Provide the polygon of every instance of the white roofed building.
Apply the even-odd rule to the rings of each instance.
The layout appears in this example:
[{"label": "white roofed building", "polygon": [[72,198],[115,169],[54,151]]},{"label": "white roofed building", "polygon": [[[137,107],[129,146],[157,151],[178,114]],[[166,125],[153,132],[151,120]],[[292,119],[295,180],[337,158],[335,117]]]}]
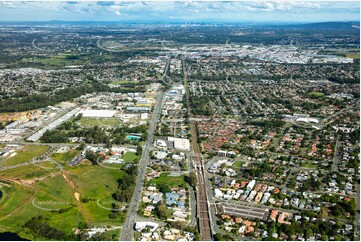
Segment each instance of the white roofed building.
[{"label": "white roofed building", "polygon": [[177,138],[173,137],[168,137],[168,141],[173,141],[174,143],[174,148],[176,149],[189,151],[190,149],[190,143],[188,139]]},{"label": "white roofed building", "polygon": [[100,110],[86,109],[88,110],[83,110],[78,113],[83,115],[83,117],[87,117],[102,118],[110,118],[114,116],[116,112],[115,110]]},{"label": "white roofed building", "polygon": [[143,231],[141,230],[149,228],[149,231],[153,232],[160,226],[157,223],[153,222],[136,222],[135,226],[135,230],[138,231]]},{"label": "white roofed building", "polygon": [[314,118],[297,118],[296,121],[299,122],[314,123],[319,123],[318,119]]}]

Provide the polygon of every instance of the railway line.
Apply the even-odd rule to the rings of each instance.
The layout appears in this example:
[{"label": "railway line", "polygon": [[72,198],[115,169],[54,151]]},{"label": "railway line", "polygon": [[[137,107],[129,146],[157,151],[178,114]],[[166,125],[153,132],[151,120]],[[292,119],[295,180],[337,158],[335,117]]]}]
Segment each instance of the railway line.
[{"label": "railway line", "polygon": [[[194,165],[196,177],[197,177],[196,193],[197,201],[197,217],[201,240],[206,241],[211,241],[212,239],[211,223],[210,218],[208,198],[207,197],[205,179],[206,179],[205,172],[204,164],[202,160],[201,155],[197,141],[196,121],[190,121],[190,131],[192,136],[191,140],[192,150],[194,155],[192,157]],[[182,60],[184,79],[184,86],[186,93],[187,111],[190,118],[194,118],[192,116],[191,107],[189,103],[190,97],[188,86],[187,70],[186,69],[185,59],[183,56]]]}]

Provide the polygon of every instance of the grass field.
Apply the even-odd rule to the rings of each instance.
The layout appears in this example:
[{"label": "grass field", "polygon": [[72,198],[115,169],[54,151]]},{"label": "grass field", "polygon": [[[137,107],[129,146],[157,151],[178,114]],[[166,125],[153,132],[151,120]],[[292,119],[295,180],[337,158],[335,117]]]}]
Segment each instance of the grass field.
[{"label": "grass field", "polygon": [[[54,204],[47,205],[46,203],[43,207],[53,209],[58,209],[66,207],[70,204],[75,203],[74,195],[73,194],[74,192],[62,175],[58,175],[50,178],[42,182],[35,183],[35,187],[38,192],[36,196],[36,201],[58,201]],[[58,203],[59,202],[64,203],[62,204]]]},{"label": "grass field", "polygon": [[[73,233],[73,228],[76,228],[80,222],[86,222],[90,225],[121,225],[121,219],[109,219],[110,210],[101,208],[96,201],[101,200],[103,207],[110,208],[113,201],[112,195],[117,188],[117,179],[121,178],[124,174],[122,170],[108,169],[100,166],[85,165],[81,165],[64,169],[61,174],[56,175],[34,183],[28,186],[21,186],[13,183],[10,187],[2,187],[3,196],[0,200],[0,228],[17,233],[21,236],[28,239],[40,239],[34,237],[21,227],[32,217],[41,215],[48,220],[50,225],[69,234]],[[16,176],[25,177],[30,175],[33,177],[41,176],[48,171],[37,166],[22,166],[23,170],[19,169],[9,170],[0,174],[10,177]],[[74,193],[80,193],[78,201]],[[56,168],[53,172],[60,172]],[[89,201],[81,200],[85,198],[89,199]],[[25,171],[24,167],[29,167]]]},{"label": "grass field", "polygon": [[354,59],[360,59],[360,54],[359,50],[355,50],[349,49],[351,50],[337,51],[319,51],[319,53],[318,54],[333,55],[351,58]]},{"label": "grass field", "polygon": [[90,62],[89,59],[85,58],[84,59],[79,56],[73,56],[77,58],[72,59],[68,57],[70,56],[66,54],[60,54],[58,55],[51,56],[44,58],[25,58],[20,61],[23,62],[29,62],[41,64],[47,66],[55,66],[59,67],[69,65],[75,65],[86,64]]},{"label": "grass field", "polygon": [[137,155],[133,152],[127,152],[123,155],[122,159],[126,162],[134,161],[137,157]]},{"label": "grass field", "polygon": [[119,81],[114,81],[109,84],[117,85],[120,85],[130,83],[132,83],[132,81],[128,80],[117,80]]},{"label": "grass field", "polygon": [[7,170],[0,171],[0,176],[4,177],[13,178],[18,178],[23,180],[46,176],[46,175],[57,171],[57,169],[55,169],[55,164],[50,162],[41,162],[41,163],[24,166],[11,169]]},{"label": "grass field", "polygon": [[121,61],[124,57],[119,57],[119,55],[111,55],[110,53],[101,55],[97,54],[92,54],[90,53],[85,55],[73,54],[69,54],[64,53],[60,54],[54,55],[53,56],[33,58],[23,58],[22,60],[15,62],[17,66],[28,66],[29,64],[32,66],[36,65],[45,69],[50,69],[56,67],[63,67],[69,65],[80,65],[87,64],[91,62],[117,61]]},{"label": "grass field", "polygon": [[[71,207],[71,205],[63,205],[68,206],[69,210],[62,212],[56,211],[58,210],[51,211],[40,209],[33,205],[33,199],[41,196],[40,192],[29,195],[25,198],[24,194],[29,191],[20,191],[10,195],[17,197],[21,197],[20,203],[16,208],[12,207],[1,204],[1,208],[11,208],[11,216],[5,217],[1,216],[0,221],[0,227],[5,227],[9,230],[18,233],[22,237],[30,239],[38,239],[27,233],[22,227],[26,221],[32,218],[40,215],[48,219],[50,225],[58,229],[60,229],[68,234],[72,234],[72,229],[78,225],[81,220],[82,222],[82,217],[75,207]],[[44,207],[54,208],[62,206],[62,200],[57,200],[53,196],[47,195],[43,195],[45,200],[41,201],[39,200],[35,200],[34,204],[40,205]],[[47,202],[48,205],[41,204]],[[57,206],[48,204],[57,204]]]},{"label": "grass field", "polygon": [[318,97],[323,97],[324,95],[324,93],[320,92],[311,92],[307,93],[307,96]]},{"label": "grass field", "polygon": [[71,151],[70,151],[63,153],[54,153],[52,156],[54,159],[55,160],[60,163],[64,164],[72,160],[76,155],[79,151],[73,150]]},{"label": "grass field", "polygon": [[120,170],[110,169],[105,168],[100,166],[87,166],[81,165],[76,167],[68,169],[71,173],[70,176],[73,180],[75,187],[79,188],[80,192],[84,198],[92,198],[99,197],[99,194],[103,194],[106,195],[114,192],[117,185],[117,179],[121,178],[124,174],[124,172]]},{"label": "grass field", "polygon": [[358,59],[360,59],[360,53],[358,52],[349,52],[345,55],[349,58]]},{"label": "grass field", "polygon": [[[28,214],[33,213],[34,209],[31,204],[31,199],[36,192],[32,189],[27,188],[17,185],[13,184],[12,187],[2,187],[3,194],[4,192],[3,197],[0,201],[0,227],[7,229],[7,230],[17,232],[22,229],[21,226],[24,222],[21,218],[16,216],[18,211],[24,211],[21,213]],[[27,204],[31,206],[31,209],[26,209]]]},{"label": "grass field", "polygon": [[2,163],[0,164],[3,166],[8,166],[23,163],[29,161],[31,161],[33,158],[45,153],[49,148],[48,146],[47,146],[26,145],[22,148],[23,149],[18,150],[16,155],[6,160]]},{"label": "grass field", "polygon": [[237,160],[239,161],[235,161],[232,166],[232,167],[236,169],[240,169],[244,163],[243,161]]},{"label": "grass field", "polygon": [[153,179],[148,182],[150,184],[163,185],[167,185],[173,187],[186,187],[186,184],[184,180],[184,176],[169,176],[169,173],[163,173],[159,176],[161,177],[155,178]]},{"label": "grass field", "polygon": [[79,120],[80,124],[84,126],[115,126],[120,124],[120,122],[118,119],[114,118],[84,118],[84,117]]},{"label": "grass field", "polygon": [[302,167],[306,168],[315,169],[318,167],[316,164],[308,163],[302,163],[301,166]]},{"label": "grass field", "polygon": [[111,220],[109,218],[110,211],[106,209],[99,207],[97,200],[100,199],[100,204],[107,208],[111,208],[112,196],[118,186],[117,179],[121,178],[125,174],[122,170],[109,169],[99,166],[79,166],[70,169],[71,173],[70,177],[74,183],[76,191],[80,193],[80,197],[83,199],[89,199],[90,201],[86,203],[83,203],[83,215],[85,219],[92,223],[117,222],[117,219]]}]

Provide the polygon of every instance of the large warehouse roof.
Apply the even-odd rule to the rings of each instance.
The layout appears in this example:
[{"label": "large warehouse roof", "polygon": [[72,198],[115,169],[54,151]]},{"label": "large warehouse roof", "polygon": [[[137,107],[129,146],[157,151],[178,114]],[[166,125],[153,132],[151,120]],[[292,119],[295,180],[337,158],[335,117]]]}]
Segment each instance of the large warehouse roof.
[{"label": "large warehouse roof", "polygon": [[86,109],[88,110],[83,110],[79,112],[80,115],[80,113],[84,116],[82,117],[87,117],[104,118],[109,118],[114,116],[116,112],[115,110],[102,110]]},{"label": "large warehouse roof", "polygon": [[52,130],[61,124],[69,119],[76,113],[79,111],[79,108],[76,108],[74,109],[58,119],[57,119],[40,130],[31,136],[26,140],[31,141],[35,141],[42,137],[44,133],[48,130]]},{"label": "large warehouse roof", "polygon": [[169,142],[170,141],[173,141],[174,143],[174,147],[175,149],[184,150],[190,150],[190,143],[188,139],[177,138],[173,137],[168,137]]}]

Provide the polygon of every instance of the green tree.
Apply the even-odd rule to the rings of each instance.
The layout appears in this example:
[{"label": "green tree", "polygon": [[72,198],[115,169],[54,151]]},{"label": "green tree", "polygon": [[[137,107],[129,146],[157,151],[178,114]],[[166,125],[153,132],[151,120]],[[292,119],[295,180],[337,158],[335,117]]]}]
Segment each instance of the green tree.
[{"label": "green tree", "polygon": [[217,241],[223,241],[222,234],[220,233],[216,233],[214,236],[214,240]]},{"label": "green tree", "polygon": [[143,150],[141,146],[139,145],[138,144],[137,149],[136,155],[139,156],[141,155]]},{"label": "green tree", "polygon": [[172,192],[171,188],[169,186],[165,184],[161,184],[159,187],[159,191],[165,194],[166,193],[168,193]]},{"label": "green tree", "polygon": [[164,204],[161,204],[157,205],[157,206],[155,210],[155,212],[160,219],[167,219],[167,209],[165,205]]}]

